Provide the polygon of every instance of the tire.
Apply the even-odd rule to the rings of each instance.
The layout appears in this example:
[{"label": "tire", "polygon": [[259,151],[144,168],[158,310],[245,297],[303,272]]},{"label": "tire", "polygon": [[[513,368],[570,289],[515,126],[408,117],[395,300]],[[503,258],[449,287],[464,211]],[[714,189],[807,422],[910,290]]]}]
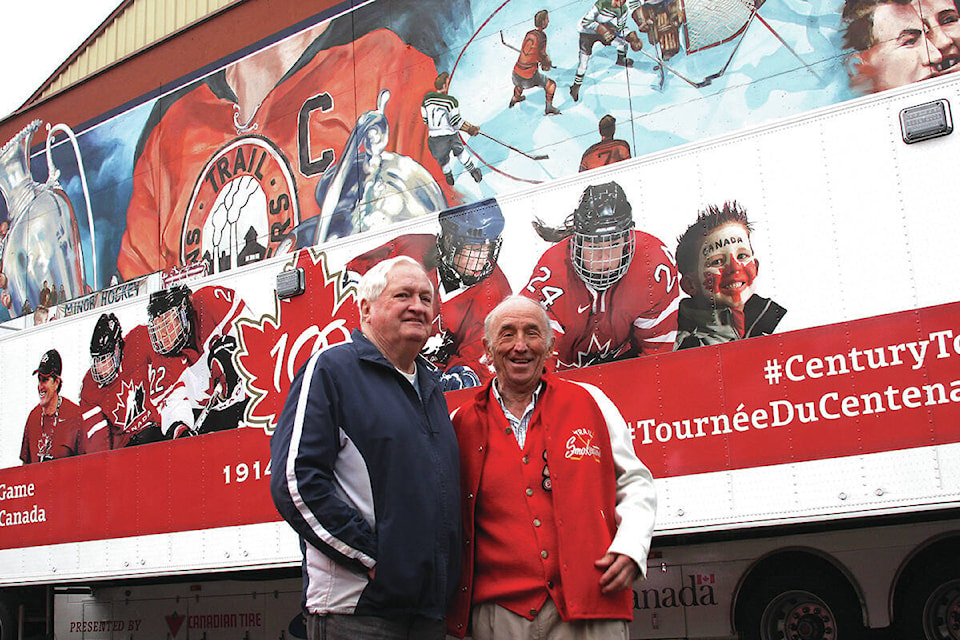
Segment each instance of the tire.
[{"label": "tire", "polygon": [[898,613],[898,637],[902,640],[960,640],[960,576],[951,572],[938,571],[928,576],[906,595],[902,608]]},{"label": "tire", "polygon": [[858,603],[848,589],[839,588],[828,580],[798,576],[768,579],[751,594],[747,596],[740,611],[738,630],[744,640],[859,640],[863,635]]},{"label": "tire", "polygon": [[0,640],[15,640],[17,636],[16,618],[11,612],[11,605],[5,601],[0,600]]}]

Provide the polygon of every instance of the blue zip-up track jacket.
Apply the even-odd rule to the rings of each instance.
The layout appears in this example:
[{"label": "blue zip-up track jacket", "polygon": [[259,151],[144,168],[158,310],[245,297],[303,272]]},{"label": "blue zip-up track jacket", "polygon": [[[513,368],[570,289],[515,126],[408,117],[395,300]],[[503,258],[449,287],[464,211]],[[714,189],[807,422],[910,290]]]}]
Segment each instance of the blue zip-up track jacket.
[{"label": "blue zip-up track jacket", "polygon": [[281,515],[300,534],[303,554],[304,605],[307,612],[368,615],[394,618],[413,615],[441,620],[460,573],[459,464],[456,440],[434,366],[417,358],[417,378],[421,396],[366,337],[354,330],[351,341],[314,354],[295,377],[272,439],[271,493]]}]

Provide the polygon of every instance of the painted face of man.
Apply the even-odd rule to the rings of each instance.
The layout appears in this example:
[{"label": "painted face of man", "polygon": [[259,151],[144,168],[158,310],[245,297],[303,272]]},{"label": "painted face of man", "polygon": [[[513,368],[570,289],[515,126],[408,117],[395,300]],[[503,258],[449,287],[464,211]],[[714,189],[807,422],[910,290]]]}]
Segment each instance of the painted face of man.
[{"label": "painted face of man", "polygon": [[58,398],[58,394],[59,378],[55,375],[46,375],[38,372],[38,392],[40,399],[39,404],[44,413],[51,414],[55,411]]},{"label": "painted face of man", "polygon": [[747,230],[740,223],[728,223],[712,231],[702,242],[699,258],[699,269],[695,292],[717,306],[723,306],[740,309],[753,294],[758,270],[758,263],[754,257]]},{"label": "painted face of man", "polygon": [[872,33],[875,44],[860,54],[861,63],[858,68],[858,73],[871,80],[874,92],[901,86],[927,78],[957,71],[960,67],[960,21],[956,7],[952,0],[915,0],[908,4],[880,3],[874,11]]},{"label": "painted face of man", "polygon": [[455,269],[461,276],[475,278],[480,276],[488,266],[492,242],[486,241],[482,243],[467,243],[455,253],[453,261]]}]

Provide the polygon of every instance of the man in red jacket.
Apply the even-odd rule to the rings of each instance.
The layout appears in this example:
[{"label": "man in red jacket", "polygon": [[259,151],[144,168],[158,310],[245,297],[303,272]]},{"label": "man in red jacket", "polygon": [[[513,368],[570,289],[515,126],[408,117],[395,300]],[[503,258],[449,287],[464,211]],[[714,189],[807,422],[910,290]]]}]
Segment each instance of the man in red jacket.
[{"label": "man in red jacket", "polygon": [[464,552],[460,584],[448,614],[448,632],[461,638],[469,631],[474,639],[536,637],[545,640],[627,638],[632,612],[631,586],[645,572],[657,501],[651,474],[636,456],[627,426],[613,403],[596,387],[560,379],[544,372],[554,337],[542,306],[527,298],[510,296],[486,317],[484,345],[497,375],[452,416],[460,447]]}]

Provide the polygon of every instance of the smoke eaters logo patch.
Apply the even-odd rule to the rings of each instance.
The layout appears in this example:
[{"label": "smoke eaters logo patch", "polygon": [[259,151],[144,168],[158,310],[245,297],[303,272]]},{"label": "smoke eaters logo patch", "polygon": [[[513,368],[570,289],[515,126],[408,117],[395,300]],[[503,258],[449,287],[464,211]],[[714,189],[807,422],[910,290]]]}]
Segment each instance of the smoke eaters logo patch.
[{"label": "smoke eaters logo patch", "polygon": [[574,429],[572,436],[567,440],[565,456],[568,459],[575,460],[592,459],[599,464],[601,453],[600,447],[593,443],[596,435],[592,429],[584,428]]},{"label": "smoke eaters logo patch", "polygon": [[199,176],[191,197],[181,236],[180,260],[184,264],[206,262],[208,273],[218,273],[272,256],[280,241],[300,222],[299,205],[294,177],[285,156],[271,141],[259,136],[248,136],[237,139],[220,149],[208,162]]}]

